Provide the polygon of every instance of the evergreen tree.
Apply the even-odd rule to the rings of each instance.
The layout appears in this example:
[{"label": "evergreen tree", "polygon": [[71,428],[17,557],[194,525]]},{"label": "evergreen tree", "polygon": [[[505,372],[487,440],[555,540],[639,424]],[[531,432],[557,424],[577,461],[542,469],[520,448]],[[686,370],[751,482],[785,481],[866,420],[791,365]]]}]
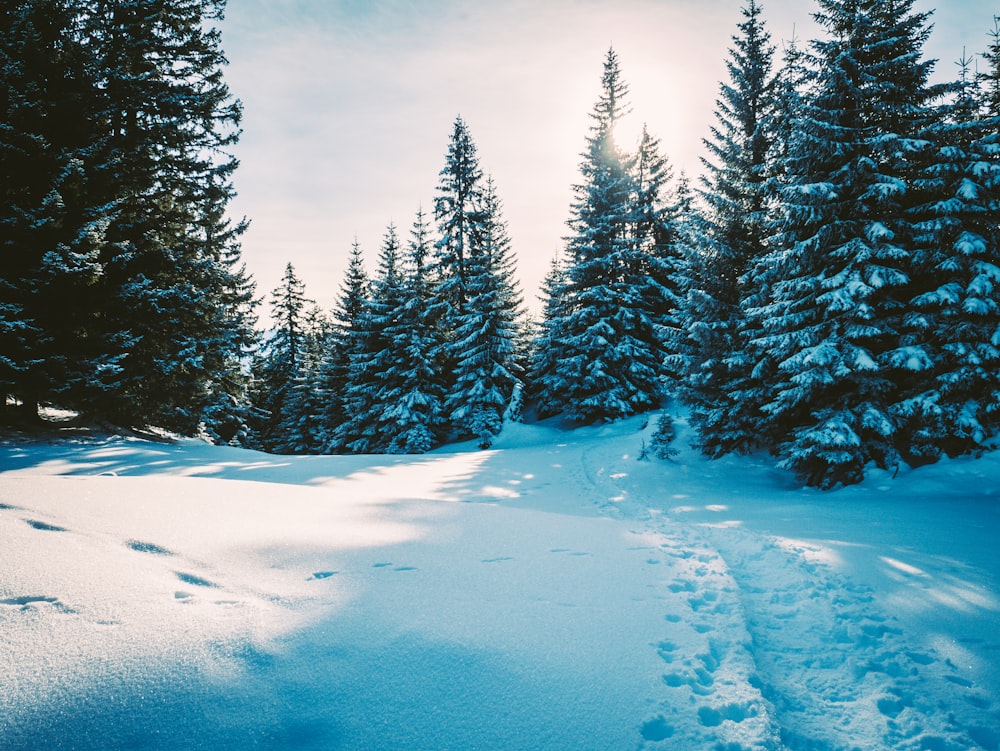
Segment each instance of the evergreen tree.
[{"label": "evergreen tree", "polygon": [[321,366],[332,336],[330,323],[318,306],[313,305],[302,319],[302,329],[295,369],[288,377],[281,420],[278,431],[280,437],[274,451],[278,453],[298,454],[322,452],[328,442],[325,414],[329,396],[321,377]]},{"label": "evergreen tree", "polygon": [[[622,281],[624,288],[632,293],[631,307],[650,327],[645,347],[638,349],[637,356],[649,358],[644,366],[651,370],[661,369],[662,361],[673,362],[680,351],[683,332],[687,324],[683,319],[683,306],[686,284],[687,255],[686,238],[682,226],[689,219],[690,207],[682,184],[674,185],[673,172],[666,158],[661,155],[659,140],[650,135],[644,125],[633,163],[634,191],[630,221],[632,244]],[[663,374],[679,378],[681,373],[667,368]]]},{"label": "evergreen tree", "polygon": [[436,366],[435,356],[442,348],[441,332],[432,314],[433,287],[429,269],[430,251],[429,228],[423,211],[419,209],[412,228],[404,271],[403,296],[396,310],[390,312],[386,333],[393,350],[391,386],[384,393],[383,416],[385,450],[391,453],[424,453],[437,443],[443,420],[442,409],[444,394],[443,379]]},{"label": "evergreen tree", "polygon": [[759,416],[746,392],[754,388],[744,305],[754,284],[753,269],[766,252],[766,214],[768,206],[768,178],[771,172],[773,92],[770,74],[774,49],[763,23],[761,4],[751,0],[742,9],[743,18],[727,59],[728,81],[721,85],[710,139],[703,140],[710,156],[705,160],[701,196],[706,206],[698,246],[691,258],[691,282],[686,303],[689,321],[683,394],[691,409],[691,419],[703,451],[712,455],[747,449],[759,440]]},{"label": "evergreen tree", "polygon": [[549,330],[542,336],[554,345],[552,371],[541,374],[534,387],[540,401],[547,406],[559,405],[567,418],[583,422],[616,419],[658,406],[662,394],[663,350],[661,322],[651,316],[645,291],[633,289],[633,272],[648,262],[642,247],[635,242],[637,185],[633,157],[620,149],[614,138],[615,126],[628,111],[626,100],[628,92],[614,50],[609,50],[604,65],[602,92],[591,114],[592,123],[581,165],[582,182],[574,188],[575,198],[569,223],[572,233],[567,242],[566,282],[561,287],[561,315],[545,323]]},{"label": "evergreen tree", "polygon": [[94,402],[93,408],[120,425],[152,423],[190,434],[210,410],[215,414],[242,399],[242,356],[253,341],[252,286],[240,261],[238,240],[245,223],[231,224],[224,214],[233,192],[230,180],[237,162],[227,151],[239,137],[240,104],[233,100],[221,74],[225,62],[217,23],[222,17],[225,0],[94,0],[88,23],[103,99],[99,121],[106,134],[100,142],[101,186],[114,210],[103,249],[100,316],[104,345],[121,358],[115,391]]},{"label": "evergreen tree", "polygon": [[977,72],[976,77],[977,88],[974,95],[974,99],[979,105],[982,116],[986,118],[993,118],[1000,117],[1000,16],[994,16],[994,26],[989,35],[991,40],[986,51],[981,56],[986,64],[985,69]]},{"label": "evergreen tree", "polygon": [[98,94],[96,74],[80,25],[86,8],[65,0],[23,0],[5,4],[0,13],[0,255],[4,259],[0,279],[0,388],[6,404],[9,400],[27,419],[36,419],[39,403],[58,400],[63,407],[80,408],[93,395],[115,387],[120,357],[107,352],[103,341],[95,335],[97,286],[102,271],[101,256],[106,240],[109,209],[92,186],[98,170],[95,147],[102,135],[98,126]]},{"label": "evergreen tree", "polygon": [[371,285],[370,296],[365,300],[352,332],[356,344],[349,352],[347,379],[343,393],[345,419],[334,432],[337,444],[354,453],[380,453],[386,450],[391,439],[392,427],[386,425],[386,396],[391,390],[388,380],[391,375],[395,355],[388,325],[402,305],[404,290],[400,264],[400,247],[394,225],[389,224],[379,254],[378,271]]},{"label": "evergreen tree", "polygon": [[482,242],[484,215],[483,203],[484,195],[483,174],[479,164],[477,150],[466,124],[459,116],[455,121],[444,166],[440,174],[434,205],[434,215],[438,225],[440,237],[435,247],[434,267],[439,279],[438,296],[445,307],[442,315],[448,327],[448,317],[464,309],[467,301],[468,258]]},{"label": "evergreen tree", "polygon": [[912,229],[907,220],[915,153],[923,147],[919,137],[925,126],[934,92],[927,83],[931,65],[919,56],[928,34],[927,15],[912,12],[913,0],[819,0],[821,11],[815,16],[830,36],[813,44],[819,60],[816,92],[804,108],[785,168],[788,184],[782,191],[781,221],[774,249],[765,260],[764,280],[770,299],[752,312],[763,332],[756,343],[763,357],[778,363],[772,400],[765,406],[761,429],[778,438],[783,464],[811,483],[825,487],[860,480],[867,462],[889,467],[897,463],[896,424],[891,413],[894,385],[900,370],[897,356],[906,289],[910,281]]},{"label": "evergreen tree", "polygon": [[914,224],[910,300],[901,330],[901,345],[891,356],[902,375],[894,414],[900,422],[900,445],[910,463],[934,460],[944,453],[952,456],[983,448],[1000,423],[1000,238],[994,217],[1000,200],[999,119],[981,116],[967,58],[962,57],[960,77],[952,100],[943,106],[924,131],[919,176],[914,182],[914,200],[908,216]]},{"label": "evergreen tree", "polygon": [[453,383],[446,396],[445,409],[457,434],[475,437],[480,448],[487,449],[501,431],[504,415],[522,375],[520,354],[522,301],[514,279],[514,263],[501,205],[492,181],[488,179],[483,196],[482,233],[466,261],[466,288],[467,303],[455,318],[454,343],[456,366]]},{"label": "evergreen tree", "polygon": [[292,264],[288,262],[281,282],[270,296],[272,328],[253,364],[253,386],[251,390],[253,445],[271,452],[291,453],[298,448],[299,442],[288,442],[286,434],[287,426],[297,422],[299,415],[291,414],[294,404],[290,404],[290,395],[297,377],[305,373],[307,364],[305,311],[311,301],[305,298],[305,285],[298,277]]},{"label": "evergreen tree", "polygon": [[334,319],[331,340],[321,364],[320,378],[328,397],[328,404],[324,418],[328,440],[326,451],[332,454],[346,449],[340,438],[345,436],[341,428],[348,416],[345,398],[349,380],[350,358],[361,350],[361,322],[370,294],[370,281],[364,266],[363,254],[359,243],[356,238],[352,245],[349,262],[333,314]]},{"label": "evergreen tree", "polygon": [[528,382],[526,386],[526,396],[539,418],[548,418],[560,413],[566,408],[559,392],[545,388],[559,382],[558,369],[559,361],[556,356],[559,333],[556,323],[566,315],[565,289],[567,284],[564,257],[558,252],[551,260],[550,267],[542,283],[540,299],[543,304],[541,320],[536,323],[531,343],[531,361]]}]

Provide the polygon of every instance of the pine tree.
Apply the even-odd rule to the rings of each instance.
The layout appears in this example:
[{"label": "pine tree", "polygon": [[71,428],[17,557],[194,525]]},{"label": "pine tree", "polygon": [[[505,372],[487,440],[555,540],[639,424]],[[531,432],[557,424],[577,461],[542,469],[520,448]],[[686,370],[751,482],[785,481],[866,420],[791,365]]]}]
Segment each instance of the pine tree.
[{"label": "pine tree", "polygon": [[514,264],[506,224],[502,217],[502,207],[491,179],[487,180],[483,196],[482,234],[468,256],[466,266],[466,285],[467,303],[454,319],[454,346],[456,365],[453,384],[446,395],[445,410],[458,435],[473,436],[481,449],[488,448],[502,429],[503,418],[516,388],[521,382],[521,329],[522,301],[514,279]]},{"label": "pine tree", "polygon": [[531,355],[529,376],[526,386],[526,397],[539,418],[548,418],[559,414],[566,408],[559,392],[549,387],[559,381],[559,361],[556,355],[559,334],[556,323],[567,314],[565,291],[567,283],[564,258],[560,252],[552,257],[549,270],[542,282],[540,299],[543,305],[541,320],[536,323],[531,341]]},{"label": "pine tree", "polygon": [[814,43],[818,58],[817,91],[804,108],[785,168],[788,184],[781,192],[781,225],[774,249],[765,260],[764,280],[770,299],[752,312],[762,330],[756,346],[777,364],[775,389],[761,426],[766,435],[777,435],[782,463],[812,484],[826,487],[860,480],[869,460],[883,467],[897,463],[896,426],[890,409],[900,366],[896,360],[907,285],[910,281],[910,246],[912,231],[907,219],[914,160],[934,92],[927,83],[931,65],[919,55],[928,34],[927,15],[912,12],[913,0],[819,0],[822,11],[815,16],[830,37]]},{"label": "pine tree", "polygon": [[36,419],[39,403],[57,401],[64,407],[79,408],[101,390],[114,388],[120,358],[107,352],[100,338],[95,336],[97,287],[102,270],[101,258],[108,222],[108,208],[92,186],[98,169],[95,153],[100,138],[96,73],[80,25],[86,8],[65,0],[22,0],[0,9],[0,257],[4,258],[0,281],[0,389],[6,401],[19,406],[24,418]]},{"label": "pine tree", "polygon": [[440,280],[438,295],[445,306],[445,326],[449,315],[464,309],[467,299],[467,264],[470,255],[482,241],[484,214],[483,204],[484,196],[483,174],[480,166],[476,147],[464,121],[459,117],[455,120],[444,167],[440,173],[434,205],[434,215],[438,225],[440,237],[435,246],[434,268]]},{"label": "pine tree", "polygon": [[356,344],[349,352],[349,363],[343,397],[345,419],[335,430],[335,439],[340,446],[353,453],[378,453],[386,451],[391,440],[392,426],[386,424],[386,396],[392,390],[388,382],[395,357],[389,327],[393,317],[402,306],[404,291],[400,260],[400,247],[395,227],[389,224],[379,253],[378,270],[372,282],[370,294],[363,305],[352,332]]},{"label": "pine tree", "polygon": [[[648,327],[644,348],[637,349],[637,357],[648,358],[640,367],[651,370],[663,369],[663,361],[673,362],[680,352],[682,335],[687,323],[683,320],[683,304],[686,288],[687,248],[682,225],[687,221],[690,208],[684,194],[683,179],[675,185],[673,171],[667,160],[660,152],[660,142],[650,134],[644,124],[633,163],[633,195],[630,221],[631,247],[622,282],[624,288],[631,291],[633,312],[639,314],[642,329]],[[665,368],[662,375],[680,378],[682,373]]]},{"label": "pine tree", "polygon": [[710,156],[704,160],[701,196],[706,206],[697,247],[691,257],[691,282],[686,303],[688,317],[685,372],[682,389],[702,449],[711,456],[751,448],[759,439],[759,416],[746,392],[754,388],[744,307],[754,284],[754,269],[767,250],[766,217],[773,137],[770,130],[774,108],[771,69],[774,50],[764,25],[761,5],[752,0],[742,9],[743,18],[727,59],[728,81],[721,85],[710,139],[703,140]]},{"label": "pine tree", "polygon": [[429,228],[423,211],[419,210],[412,226],[411,237],[403,266],[402,298],[395,309],[387,312],[386,337],[391,344],[393,356],[382,403],[382,439],[385,451],[392,453],[422,453],[431,449],[438,441],[443,421],[442,406],[444,395],[443,378],[436,366],[435,356],[442,347],[441,332],[431,312],[434,288],[431,281],[429,268],[430,252]]},{"label": "pine tree", "polygon": [[331,325],[319,307],[314,305],[302,317],[302,328],[295,369],[287,378],[281,421],[277,431],[280,437],[273,450],[277,453],[298,454],[322,452],[328,443],[325,415],[329,395],[321,377],[321,366],[332,336]]},{"label": "pine tree", "polygon": [[218,27],[225,0],[95,0],[88,21],[103,99],[99,121],[106,130],[101,145],[101,186],[114,209],[102,258],[101,309],[104,344],[121,357],[116,390],[94,403],[93,408],[119,424],[156,424],[190,434],[207,416],[242,400],[242,356],[253,341],[252,286],[240,261],[238,239],[246,224],[232,224],[226,217],[226,204],[233,194],[231,177],[237,163],[228,150],[238,139],[241,107],[231,96],[222,75],[225,62]]},{"label": "pine tree", "polygon": [[978,106],[983,117],[988,118],[1000,117],[1000,16],[994,16],[994,26],[989,35],[991,40],[986,52],[980,54],[986,64],[985,69],[977,72],[975,77],[976,89],[973,97]]},{"label": "pine tree", "polygon": [[651,317],[645,291],[634,289],[634,272],[650,260],[641,256],[643,245],[635,243],[637,187],[633,157],[620,149],[614,138],[615,126],[627,113],[627,86],[622,78],[616,54],[609,49],[604,65],[602,92],[591,114],[592,123],[581,165],[582,182],[574,188],[575,198],[569,223],[572,233],[567,242],[566,279],[561,288],[561,315],[544,323],[548,329],[542,336],[555,346],[551,355],[554,367],[536,380],[535,390],[542,405],[560,405],[567,419],[584,422],[615,419],[657,407],[661,397],[664,353],[659,320]]},{"label": "pine tree", "polygon": [[361,350],[361,322],[370,294],[370,281],[364,266],[363,254],[359,243],[356,238],[352,245],[348,264],[336,306],[333,312],[333,330],[330,343],[321,364],[320,379],[328,397],[328,404],[324,416],[327,439],[326,452],[335,453],[345,450],[345,446],[341,441],[341,427],[347,420],[348,415],[345,399],[349,378],[351,356]]},{"label": "pine tree", "polygon": [[270,297],[272,328],[253,364],[253,386],[251,390],[253,445],[272,452],[292,453],[299,447],[299,441],[288,442],[286,432],[287,426],[295,424],[300,416],[292,413],[293,407],[290,398],[296,378],[305,373],[307,364],[305,356],[307,337],[305,315],[307,307],[312,301],[305,297],[305,286],[296,274],[292,263],[287,263],[281,283],[272,292]]},{"label": "pine tree", "polygon": [[[998,203],[1000,120],[983,115],[970,70],[970,61],[962,56],[961,73],[952,100],[944,105],[922,134],[927,147],[921,150],[920,173],[914,184],[915,199],[908,216],[914,224],[910,301],[901,332],[901,345],[892,356],[902,375],[894,414],[900,422],[900,445],[909,463],[931,461],[946,453],[951,456],[983,449],[1000,424],[1000,238],[994,217]],[[996,44],[986,58],[996,66]],[[989,101],[990,86],[985,86],[985,102]]]}]

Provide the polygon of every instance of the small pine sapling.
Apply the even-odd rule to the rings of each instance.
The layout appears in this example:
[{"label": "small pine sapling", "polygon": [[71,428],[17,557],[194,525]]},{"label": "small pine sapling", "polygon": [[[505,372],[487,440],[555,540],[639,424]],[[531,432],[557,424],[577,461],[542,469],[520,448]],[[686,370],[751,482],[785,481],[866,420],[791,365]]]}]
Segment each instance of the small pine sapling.
[{"label": "small pine sapling", "polygon": [[[664,411],[657,419],[655,429],[650,439],[650,447],[653,454],[659,459],[668,460],[676,456],[678,451],[670,445],[676,436],[676,432],[671,416]],[[642,451],[645,452],[645,444]]]}]

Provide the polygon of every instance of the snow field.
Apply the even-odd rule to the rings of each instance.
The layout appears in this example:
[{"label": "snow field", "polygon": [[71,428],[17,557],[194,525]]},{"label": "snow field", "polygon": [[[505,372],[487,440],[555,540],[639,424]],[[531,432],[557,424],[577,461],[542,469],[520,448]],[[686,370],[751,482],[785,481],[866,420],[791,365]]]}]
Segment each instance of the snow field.
[{"label": "snow field", "polygon": [[685,449],[673,463],[636,461],[643,436],[636,421],[569,432],[542,426],[509,425],[492,452],[435,452],[422,457],[276,457],[188,442],[164,444],[118,439],[54,443],[7,441],[0,448],[0,662],[12,667],[0,676],[0,748],[521,749],[894,749],[1000,749],[1000,578],[996,457],[953,462],[829,494],[795,489],[763,459],[704,460]]}]

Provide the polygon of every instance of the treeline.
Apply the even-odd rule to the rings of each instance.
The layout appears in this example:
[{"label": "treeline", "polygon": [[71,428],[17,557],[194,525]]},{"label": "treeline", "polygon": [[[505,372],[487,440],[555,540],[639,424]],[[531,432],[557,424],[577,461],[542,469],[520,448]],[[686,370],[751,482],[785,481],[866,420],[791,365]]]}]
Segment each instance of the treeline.
[{"label": "treeline", "polygon": [[[441,319],[422,319],[439,338],[433,346],[405,349],[406,338],[387,339],[386,295],[392,296],[394,231],[387,234],[379,271],[369,288],[355,263],[322,351],[347,352],[337,377],[296,379],[297,403],[345,404],[336,394],[367,394],[339,417],[318,420],[332,430],[317,444],[281,428],[271,436],[294,436],[298,443],[270,444],[281,450],[413,450],[395,436],[406,389],[386,386],[392,365],[423,363],[426,374],[446,374],[434,389],[417,389],[423,445],[470,434],[488,446],[515,392],[538,417],[559,415],[581,423],[611,420],[657,408],[672,396],[685,404],[701,448],[710,455],[767,450],[807,482],[824,487],[859,481],[868,464],[890,469],[989,449],[1000,425],[1000,266],[997,193],[1000,169],[1000,26],[978,59],[962,55],[954,82],[935,84],[922,49],[930,34],[930,14],[914,12],[912,0],[819,0],[816,18],[826,35],[803,46],[791,39],[778,57],[758,3],[749,0],[729,53],[699,185],[675,179],[656,139],[645,132],[633,151],[621,148],[614,127],[629,111],[628,92],[614,51],[608,54],[571,208],[569,235],[544,284],[544,314],[526,341],[512,318],[496,367],[508,378],[500,390],[481,373],[460,379],[451,366],[471,341]],[[423,241],[413,240],[402,279],[419,279],[429,298],[404,293],[408,303],[434,311],[461,262],[441,255],[429,277],[420,274]],[[435,250],[451,247],[454,222],[447,202],[435,205]],[[465,421],[463,406],[483,412],[471,393],[495,393],[488,428]],[[280,412],[285,426],[318,424],[293,407]],[[381,342],[380,358],[349,353],[360,341]],[[296,327],[289,325],[274,340],[282,343]],[[357,419],[364,438],[344,427]],[[438,352],[428,360],[412,356],[417,352]],[[419,218],[412,236],[423,237]],[[316,383],[328,390],[316,400]],[[283,390],[266,388],[269,399]]]},{"label": "treeline", "polygon": [[274,324],[253,351],[250,283],[239,265],[238,227],[223,221],[234,163],[225,151],[238,134],[239,109],[222,83],[218,34],[210,29],[222,3],[197,0],[133,2],[37,0],[15,4],[3,13],[2,233],[4,268],[0,288],[0,375],[9,403],[28,410],[49,401],[123,424],[153,423],[280,452],[416,452],[468,436],[488,447],[510,415],[562,416],[579,424],[610,420],[659,408],[675,396],[683,403],[701,448],[710,455],[767,450],[807,482],[824,487],[859,481],[870,464],[889,469],[990,449],[1000,425],[1000,26],[995,26],[984,54],[960,59],[953,82],[934,84],[923,48],[931,32],[930,14],[914,11],[914,0],[816,0],[821,39],[787,42],[778,55],[756,0],[747,0],[729,51],[699,184],[675,178],[657,140],[647,132],[629,149],[615,139],[616,126],[628,112],[628,91],[615,52],[608,52],[570,211],[568,236],[544,283],[542,321],[526,322],[498,190],[483,173],[467,125],[456,119],[430,216],[419,212],[407,232],[388,227],[372,275],[356,243],[335,310],[325,312],[311,304],[292,266],[270,298]]},{"label": "treeline", "polygon": [[474,437],[484,449],[501,430],[504,417],[523,379],[528,340],[520,290],[517,286],[511,245],[496,188],[480,167],[477,150],[463,119],[457,118],[434,200],[434,224],[419,210],[406,239],[391,225],[387,228],[374,275],[366,274],[360,246],[355,242],[339,299],[331,318],[306,299],[304,286],[290,263],[270,302],[274,326],[252,364],[250,444],[265,450],[286,453],[312,452],[421,453],[448,439]]},{"label": "treeline", "polygon": [[117,425],[156,425],[187,434],[203,429],[217,439],[230,440],[245,422],[246,381],[242,360],[255,340],[251,284],[241,265],[238,238],[244,227],[224,218],[236,162],[227,151],[239,134],[240,108],[222,80],[223,55],[216,23],[222,15],[223,0],[17,0],[0,6],[0,390],[5,398],[0,410],[8,420],[37,419],[39,404],[53,403]]}]

